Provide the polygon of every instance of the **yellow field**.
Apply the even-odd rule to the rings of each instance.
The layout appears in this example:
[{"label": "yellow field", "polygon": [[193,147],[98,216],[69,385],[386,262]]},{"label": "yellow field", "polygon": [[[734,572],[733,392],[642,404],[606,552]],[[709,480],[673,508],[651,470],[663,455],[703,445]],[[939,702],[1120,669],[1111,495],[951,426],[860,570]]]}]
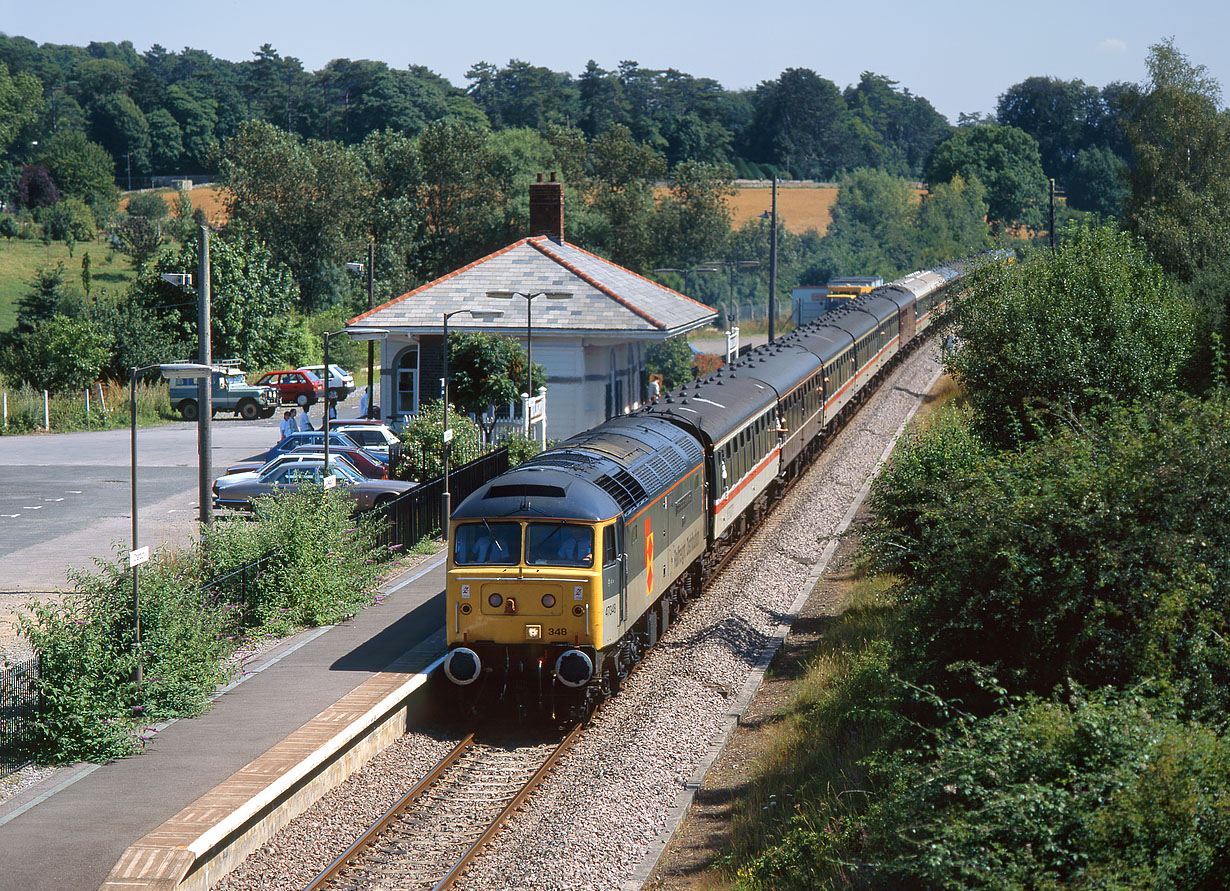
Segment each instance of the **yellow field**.
[{"label": "yellow field", "polygon": [[[225,205],[223,200],[221,187],[213,185],[202,185],[191,189],[188,193],[194,209],[204,208],[207,219],[213,224],[219,226],[225,224],[226,220]],[[156,190],[167,204],[169,210],[174,211],[178,189],[168,187]],[[121,198],[119,205],[120,211],[125,209],[129,195],[125,194]]]},{"label": "yellow field", "polygon": [[[815,229],[824,235],[831,220],[831,208],[837,199],[838,189],[833,186],[823,186],[807,183],[779,183],[777,197],[778,215],[786,229],[791,232],[800,234],[810,229]],[[749,220],[757,219],[762,212],[769,211],[772,206],[772,191],[770,183],[766,182],[762,185],[740,184],[730,202],[733,213],[733,224],[736,228]]]}]

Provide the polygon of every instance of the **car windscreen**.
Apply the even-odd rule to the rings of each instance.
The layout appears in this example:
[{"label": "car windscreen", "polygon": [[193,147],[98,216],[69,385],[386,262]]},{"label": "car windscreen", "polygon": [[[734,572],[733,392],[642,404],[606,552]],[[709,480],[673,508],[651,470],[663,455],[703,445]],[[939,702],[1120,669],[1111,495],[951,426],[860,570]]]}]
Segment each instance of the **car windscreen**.
[{"label": "car windscreen", "polygon": [[301,373],[309,379],[309,381],[313,383],[320,382],[321,379],[312,371],[302,371]]},{"label": "car windscreen", "polygon": [[457,527],[454,539],[454,564],[459,565],[517,565],[520,560],[520,546],[521,528],[519,523],[499,522],[463,524]]},{"label": "car windscreen", "polygon": [[530,565],[546,565],[576,567],[590,567],[593,563],[593,533],[590,527],[557,523],[531,523],[527,526],[526,539],[526,563]]}]

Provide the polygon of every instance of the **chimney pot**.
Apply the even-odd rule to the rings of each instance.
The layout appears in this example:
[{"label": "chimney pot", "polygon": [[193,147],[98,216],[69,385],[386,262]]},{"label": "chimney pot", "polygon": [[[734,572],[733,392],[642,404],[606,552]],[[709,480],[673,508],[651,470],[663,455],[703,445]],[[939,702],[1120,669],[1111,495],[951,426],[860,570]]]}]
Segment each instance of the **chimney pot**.
[{"label": "chimney pot", "polygon": [[542,182],[542,175],[538,174],[538,182],[529,185],[530,237],[545,236],[558,243],[562,243],[564,236],[564,200],[562,183],[557,182],[556,174],[552,171],[549,182]]}]

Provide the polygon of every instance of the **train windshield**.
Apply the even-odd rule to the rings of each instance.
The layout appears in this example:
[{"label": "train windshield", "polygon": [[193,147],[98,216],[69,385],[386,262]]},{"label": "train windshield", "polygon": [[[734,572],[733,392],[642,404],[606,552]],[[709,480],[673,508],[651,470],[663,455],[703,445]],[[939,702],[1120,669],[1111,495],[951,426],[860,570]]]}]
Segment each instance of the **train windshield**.
[{"label": "train windshield", "polygon": [[589,567],[593,565],[593,532],[590,527],[552,523],[531,523],[527,525],[526,544],[526,563],[530,565],[545,565],[575,567]]},{"label": "train windshield", "polygon": [[517,565],[520,560],[521,527],[519,523],[500,522],[463,524],[457,527],[454,542],[454,564],[459,565]]}]

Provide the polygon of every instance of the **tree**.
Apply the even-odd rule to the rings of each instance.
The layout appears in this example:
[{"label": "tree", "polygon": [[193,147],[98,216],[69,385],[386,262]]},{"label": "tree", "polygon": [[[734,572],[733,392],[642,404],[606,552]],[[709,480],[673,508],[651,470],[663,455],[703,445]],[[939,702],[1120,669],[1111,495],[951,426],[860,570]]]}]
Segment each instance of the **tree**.
[{"label": "tree", "polygon": [[160,107],[152,110],[147,116],[149,132],[152,169],[156,171],[170,171],[176,169],[184,150],[181,127],[169,110]]},{"label": "tree", "polygon": [[118,196],[114,180],[114,162],[103,147],[88,140],[83,133],[76,131],[60,131],[41,143],[38,157],[39,163],[45,165],[59,187],[65,194],[81,198],[95,211],[97,217],[101,219],[115,208]]},{"label": "tree", "polygon": [[809,69],[791,68],[782,73],[778,79],[761,83],[753,94],[754,119],[744,135],[744,154],[755,161],[786,167],[795,178],[831,178],[839,169],[832,159],[842,150],[837,133],[837,124],[846,111],[845,102],[837,86]]},{"label": "tree", "polygon": [[616,125],[589,143],[586,159],[586,169],[576,185],[586,206],[594,213],[590,220],[593,228],[586,232],[585,241],[617,263],[635,270],[648,270],[653,252],[650,228],[654,204],[653,181],[666,170],[662,157],[650,147],[636,142],[627,127]]},{"label": "tree", "polygon": [[891,172],[917,177],[922,175],[923,166],[935,145],[951,133],[952,128],[926,99],[911,94],[908,88],[898,91],[898,83],[885,76],[863,71],[858,84],[847,88],[843,95],[850,113],[864,122],[878,137],[876,142],[883,146],[885,167]]},{"label": "tree", "polygon": [[55,267],[40,266],[36,268],[34,277],[28,284],[29,290],[17,301],[14,334],[23,337],[28,335],[40,324],[49,320],[57,314],[70,314],[69,296],[65,289],[64,277],[65,273],[63,263],[58,263]]},{"label": "tree", "polygon": [[1121,213],[1124,201],[1128,193],[1127,183],[1128,165],[1117,155],[1108,149],[1095,147],[1082,149],[1076,153],[1067,182],[1066,191],[1068,205],[1075,209],[1092,211],[1108,216],[1117,216]]},{"label": "tree", "polygon": [[646,348],[645,357],[646,370],[650,374],[660,374],[663,379],[663,393],[694,379],[693,369],[694,355],[685,337],[676,337],[659,342],[655,342]]},{"label": "tree", "polygon": [[664,265],[689,266],[723,254],[731,225],[730,199],[734,194],[730,168],[700,162],[686,161],[677,165],[672,172],[669,194],[659,200],[654,217],[655,241],[662,251],[656,261]]},{"label": "tree", "polygon": [[917,212],[915,260],[910,265],[916,268],[926,268],[958,258],[970,256],[985,250],[991,245],[990,232],[986,222],[988,210],[985,187],[975,178],[967,182],[958,175],[949,182],[936,185],[921,199]]},{"label": "tree", "polygon": [[914,257],[917,246],[914,227],[918,198],[909,182],[885,172],[863,168],[843,176],[827,234],[820,245],[820,263],[825,266],[824,278],[834,275],[878,275],[888,280],[909,269],[916,268]]},{"label": "tree", "polygon": [[1192,345],[1193,323],[1191,305],[1174,289],[1137,239],[1112,227],[1073,226],[1066,230],[1056,251],[1037,249],[1019,263],[991,263],[973,271],[966,294],[955,309],[955,331],[961,347],[949,355],[946,365],[978,413],[979,426],[993,442],[1010,443],[1034,438],[1044,429],[1079,418],[1097,406],[1138,400],[1175,388]]},{"label": "tree", "polygon": [[[212,353],[219,358],[238,358],[246,368],[268,368],[296,358],[298,340],[292,335],[296,290],[290,271],[274,259],[271,252],[243,227],[229,227],[225,234],[210,238]],[[163,273],[195,272],[198,267],[199,240],[191,238],[178,249],[165,255],[140,274],[132,289],[132,299],[167,321],[175,340],[190,344],[197,341],[197,313],[195,296],[189,296],[160,278]]]},{"label": "tree", "polygon": [[37,78],[28,72],[19,72],[14,76],[10,76],[8,64],[0,60],[0,156],[6,152],[23,128],[36,120],[43,104],[42,85]]},{"label": "tree", "polygon": [[1124,205],[1124,224],[1143,239],[1163,267],[1185,281],[1191,281],[1199,270],[1219,265],[1230,249],[1230,223],[1223,209],[1230,205],[1230,119],[1225,111],[1219,111],[1220,87],[1202,65],[1192,65],[1169,40],[1153,46],[1147,61],[1150,81],[1138,95],[1127,97],[1128,115],[1126,130],[1136,159],[1128,174],[1130,192]]},{"label": "tree", "polygon": [[150,169],[150,134],[148,122],[144,114],[130,97],[123,93],[113,93],[97,99],[90,112],[90,135],[115,158],[115,171],[118,176],[125,176],[131,169],[145,175]]},{"label": "tree", "polygon": [[[463,412],[480,415],[491,406],[501,406],[517,401],[526,381],[526,352],[514,338],[480,332],[458,332],[449,335],[450,393],[451,403]],[[540,365],[535,362],[532,380],[535,393],[540,386],[545,386],[545,377]]]},{"label": "tree", "polygon": [[109,244],[116,250],[130,257],[139,270],[143,269],[165,243],[160,222],[146,217],[126,214],[121,216],[112,223],[108,236]]},{"label": "tree", "polygon": [[966,180],[977,178],[986,188],[989,217],[998,226],[1023,225],[1038,229],[1043,223],[1043,209],[1049,189],[1047,179],[1043,171],[1036,140],[1018,128],[999,125],[983,125],[957,129],[951,137],[937,146],[928,161],[925,173],[928,184],[948,183],[958,173]]},{"label": "tree", "polygon": [[151,221],[158,222],[166,219],[168,215],[168,207],[162,195],[155,191],[145,191],[132,195],[128,200],[125,209],[130,216],[143,218]]},{"label": "tree", "polygon": [[55,392],[83,390],[97,380],[110,351],[111,341],[106,333],[100,331],[87,319],[57,314],[48,319],[41,320],[11,348],[5,351],[5,373],[11,378],[37,389],[43,389]]},{"label": "tree", "polygon": [[16,201],[19,206],[27,208],[49,207],[60,200],[60,194],[48,170],[40,165],[24,165],[15,190]]}]

